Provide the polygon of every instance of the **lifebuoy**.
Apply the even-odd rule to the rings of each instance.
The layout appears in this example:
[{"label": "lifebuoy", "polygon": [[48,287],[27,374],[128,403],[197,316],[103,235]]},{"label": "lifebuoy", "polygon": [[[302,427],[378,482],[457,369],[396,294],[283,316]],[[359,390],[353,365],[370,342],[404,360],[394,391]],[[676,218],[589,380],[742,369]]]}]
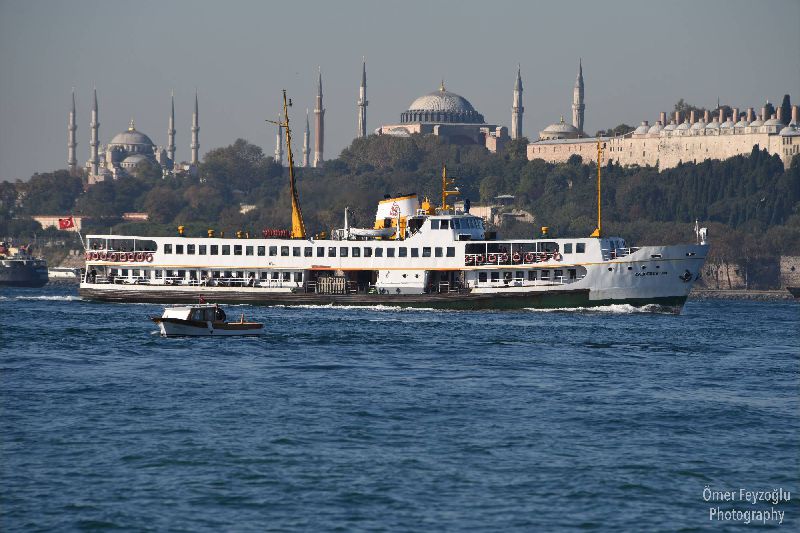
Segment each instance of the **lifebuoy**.
[{"label": "lifebuoy", "polygon": [[488,258],[487,258],[489,263],[496,263],[497,261],[497,254],[488,254]]},{"label": "lifebuoy", "polygon": [[85,252],[85,260],[90,260],[91,256],[91,252]]},{"label": "lifebuoy", "polygon": [[519,252],[515,252],[512,256],[512,261],[515,263],[519,263],[521,260],[521,256]]},{"label": "lifebuoy", "polygon": [[553,259],[556,261],[561,261],[562,259],[562,255],[559,253],[557,252],[553,254]]},{"label": "lifebuoy", "polygon": [[479,264],[484,262],[484,258],[482,254],[478,254],[476,257],[476,263]]},{"label": "lifebuoy", "polygon": [[470,255],[466,255],[465,258],[465,263],[466,265],[470,265],[473,264],[474,258],[474,257]]},{"label": "lifebuoy", "polygon": [[132,252],[127,252],[126,256],[126,260],[130,262],[133,262],[135,258],[135,254]]},{"label": "lifebuoy", "polygon": [[144,254],[141,252],[137,252],[135,256],[137,262],[143,262],[145,257],[144,258]]},{"label": "lifebuoy", "polygon": [[535,260],[535,254],[531,252],[529,252],[525,254],[525,258],[524,259],[526,263],[533,263]]},{"label": "lifebuoy", "polygon": [[99,254],[96,252],[92,252],[91,255],[91,260],[95,261],[98,260]]},{"label": "lifebuoy", "polygon": [[146,256],[146,261],[149,262],[153,262],[154,256],[154,254],[152,253],[147,253]]},{"label": "lifebuoy", "polygon": [[108,254],[105,252],[101,252],[99,255],[99,259],[102,261],[107,261],[108,259]]},{"label": "lifebuoy", "polygon": [[503,263],[507,262],[508,258],[508,254],[506,253],[502,253],[498,255],[499,262]]}]

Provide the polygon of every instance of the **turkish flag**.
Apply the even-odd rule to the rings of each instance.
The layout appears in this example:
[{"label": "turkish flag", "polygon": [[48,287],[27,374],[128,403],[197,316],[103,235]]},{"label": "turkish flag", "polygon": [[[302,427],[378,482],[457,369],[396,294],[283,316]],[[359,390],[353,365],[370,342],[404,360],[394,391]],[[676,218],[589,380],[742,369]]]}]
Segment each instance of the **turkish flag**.
[{"label": "turkish flag", "polygon": [[68,217],[70,218],[59,218],[58,221],[59,228],[60,230],[64,230],[75,227],[74,221],[72,216]]}]

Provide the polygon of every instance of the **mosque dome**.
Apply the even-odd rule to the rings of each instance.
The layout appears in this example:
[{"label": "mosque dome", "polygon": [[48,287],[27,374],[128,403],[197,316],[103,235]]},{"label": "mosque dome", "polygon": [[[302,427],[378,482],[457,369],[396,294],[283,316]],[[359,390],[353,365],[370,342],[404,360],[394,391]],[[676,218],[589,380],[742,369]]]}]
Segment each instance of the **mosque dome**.
[{"label": "mosque dome", "polygon": [[745,118],[741,118],[734,126],[736,128],[740,128],[747,127],[749,124]]},{"label": "mosque dome", "polygon": [[794,124],[790,124],[790,125],[785,127],[780,131],[780,135],[785,137],[792,136],[800,136],[800,130]]},{"label": "mosque dome", "polygon": [[733,122],[730,118],[724,122],[720,125],[720,129],[721,128],[727,129],[735,127]]},{"label": "mosque dome", "polygon": [[640,135],[647,134],[650,128],[647,121],[643,121],[640,126],[635,129],[634,134]]},{"label": "mosque dome", "polygon": [[682,123],[675,128],[677,130],[683,131],[688,130],[690,129],[690,125],[688,121],[686,121]]},{"label": "mosque dome", "polygon": [[692,124],[690,130],[693,132],[697,132],[703,130],[706,126],[706,124],[702,119]]},{"label": "mosque dome", "polygon": [[408,123],[421,122],[466,123],[481,124],[485,123],[483,115],[476,111],[470,102],[460,95],[447,91],[442,83],[439,90],[419,97],[412,102],[407,111],[401,114],[401,123]]},{"label": "mosque dome", "polygon": [[663,128],[663,131],[668,132],[674,131],[676,126],[675,126],[674,122],[671,121],[670,123]]},{"label": "mosque dome", "polygon": [[783,127],[784,125],[781,121],[776,118],[772,118],[766,121],[765,121],[763,125],[766,126],[774,126]]},{"label": "mosque dome", "polygon": [[664,128],[660,121],[657,121],[654,125],[649,128],[648,133],[651,134],[657,134],[661,132]]},{"label": "mosque dome", "polygon": [[720,125],[716,120],[715,120],[705,125],[706,129],[719,129]]},{"label": "mosque dome", "polygon": [[755,120],[748,125],[751,127],[759,127],[763,125],[763,122],[759,119],[757,119]]},{"label": "mosque dome", "polygon": [[154,144],[148,136],[136,130],[132,119],[128,130],[120,133],[113,137],[109,144],[109,148],[112,148],[117,145],[126,147],[126,149],[131,150],[129,147],[135,146],[152,149]]}]

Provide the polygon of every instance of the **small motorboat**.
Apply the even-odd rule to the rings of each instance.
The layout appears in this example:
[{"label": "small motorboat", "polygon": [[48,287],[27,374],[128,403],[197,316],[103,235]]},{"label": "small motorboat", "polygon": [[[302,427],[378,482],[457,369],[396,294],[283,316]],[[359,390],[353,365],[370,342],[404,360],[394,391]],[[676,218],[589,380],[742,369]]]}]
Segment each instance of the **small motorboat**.
[{"label": "small motorboat", "polygon": [[241,314],[239,321],[232,322],[228,321],[224,310],[215,304],[203,304],[169,307],[165,309],[161,317],[151,317],[152,321],[159,325],[161,335],[165,337],[176,336],[231,336],[262,335],[264,323],[245,321],[244,314]]}]

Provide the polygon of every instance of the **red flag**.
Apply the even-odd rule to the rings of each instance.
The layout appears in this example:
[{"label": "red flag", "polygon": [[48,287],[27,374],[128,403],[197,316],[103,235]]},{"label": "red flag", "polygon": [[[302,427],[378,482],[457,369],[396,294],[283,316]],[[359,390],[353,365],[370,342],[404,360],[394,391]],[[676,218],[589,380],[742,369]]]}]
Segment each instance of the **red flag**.
[{"label": "red flag", "polygon": [[74,221],[72,216],[68,217],[70,218],[59,218],[58,221],[59,228],[60,230],[64,230],[75,227]]}]

